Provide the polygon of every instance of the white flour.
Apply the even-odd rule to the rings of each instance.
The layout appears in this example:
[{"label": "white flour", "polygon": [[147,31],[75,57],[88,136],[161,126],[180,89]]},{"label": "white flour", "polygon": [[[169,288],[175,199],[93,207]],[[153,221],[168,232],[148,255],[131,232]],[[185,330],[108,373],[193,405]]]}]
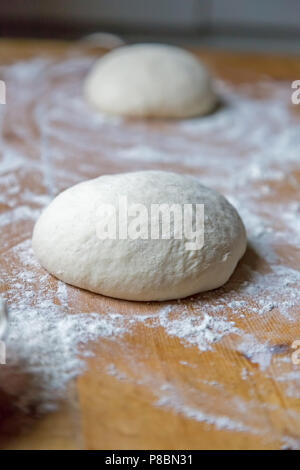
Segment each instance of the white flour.
[{"label": "white flour", "polygon": [[[162,128],[146,122],[125,122],[121,119],[99,115],[85,104],[81,95],[82,80],[91,64],[90,58],[74,57],[58,63],[38,59],[1,68],[0,72],[7,84],[9,104],[0,108],[1,113],[0,218],[2,256],[0,272],[0,292],[7,298],[10,310],[10,326],[7,340],[8,364],[0,369],[1,386],[14,395],[22,408],[35,406],[40,410],[52,409],[59,398],[63,397],[68,383],[85,370],[85,358],[92,353],[92,341],[124,341],[124,354],[132,355],[132,351],[126,350],[126,339],[141,322],[147,328],[161,329],[168,338],[180,341],[187,348],[197,348],[199,354],[207,354],[220,344],[237,351],[253,365],[272,377],[271,369],[290,397],[299,397],[300,372],[291,369],[288,350],[276,346],[284,325],[293,325],[298,319],[300,275],[298,269],[296,249],[300,244],[300,222],[299,183],[293,175],[300,162],[300,117],[290,111],[290,84],[268,81],[234,87],[219,80],[217,87],[225,105],[210,116],[180,122],[162,123]],[[129,316],[102,308],[92,313],[70,307],[69,296],[74,293],[42,271],[33,257],[30,246],[32,227],[42,208],[61,190],[79,181],[110,171],[146,169],[151,165],[163,169],[172,168],[198,175],[203,183],[221,191],[239,209],[247,228],[250,248],[237,273],[227,285],[216,291],[203,294],[186,301],[157,304],[156,312],[148,316],[133,309]],[[213,390],[221,390],[216,398],[217,411],[210,410],[209,399],[186,398],[187,391],[180,391],[176,383],[160,383],[153,403],[218,428],[238,432],[245,431],[257,434],[263,429],[260,406],[253,396],[239,410],[234,391],[224,404],[222,386],[182,357],[181,368],[191,368]],[[132,358],[135,370],[140,361],[142,379],[135,377],[136,382],[154,388],[157,378],[145,371],[142,356]],[[112,363],[107,369],[98,372],[114,375],[117,380],[133,380]],[[9,378],[17,370],[24,380],[11,388]],[[241,381],[251,380],[251,371],[241,368]],[[277,198],[283,184],[288,186],[289,194]],[[293,436],[287,436],[284,445],[298,445]],[[263,268],[256,268],[259,257]],[[264,97],[256,97],[263,91]]]},{"label": "white flour", "polygon": [[178,315],[172,316],[171,314],[173,310],[171,306],[161,309],[159,316],[159,320],[158,325],[163,327],[169,336],[177,337],[182,340],[186,344],[197,346],[200,351],[206,351],[212,349],[213,344],[221,340],[225,335],[239,332],[233,321],[230,321],[224,317],[216,316],[218,317],[211,316],[206,313],[203,315],[191,315],[188,311],[183,311]]}]

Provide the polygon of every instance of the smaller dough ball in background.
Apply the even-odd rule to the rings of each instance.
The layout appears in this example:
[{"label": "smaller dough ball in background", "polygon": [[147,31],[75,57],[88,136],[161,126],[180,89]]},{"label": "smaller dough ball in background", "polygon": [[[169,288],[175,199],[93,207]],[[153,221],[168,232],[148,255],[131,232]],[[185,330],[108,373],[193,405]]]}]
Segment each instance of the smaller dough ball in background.
[{"label": "smaller dough ball in background", "polygon": [[99,33],[94,33],[84,36],[80,40],[80,42],[87,46],[91,49],[97,50],[98,49],[113,49],[125,45],[124,41],[121,37],[114,34],[103,32],[97,32]]},{"label": "smaller dough ball in background", "polygon": [[84,92],[88,101],[102,112],[130,117],[153,118],[185,118],[205,114],[213,109],[217,100],[213,89],[211,77],[206,67],[192,54],[178,47],[158,44],[138,44],[119,48],[108,53],[96,63],[86,79],[84,87]]}]

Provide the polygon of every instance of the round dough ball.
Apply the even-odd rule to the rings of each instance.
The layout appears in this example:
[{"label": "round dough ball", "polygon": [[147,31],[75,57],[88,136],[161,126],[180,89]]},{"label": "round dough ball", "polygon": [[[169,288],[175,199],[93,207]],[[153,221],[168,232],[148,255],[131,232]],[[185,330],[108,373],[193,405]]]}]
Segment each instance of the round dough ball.
[{"label": "round dough ball", "polygon": [[107,54],[97,62],[86,79],[85,86],[85,94],[89,102],[101,111],[112,114],[136,117],[183,118],[203,114],[212,110],[216,102],[216,97],[212,88],[211,78],[205,66],[192,54],[182,49],[172,46],[157,44],[140,44],[122,47]]},{"label": "round dough ball", "polygon": [[[161,171],[142,171],[137,172],[102,176],[76,185],[59,194],[44,211],[37,222],[33,233],[33,249],[40,262],[48,271],[67,283],[104,295],[129,300],[150,301],[182,298],[199,292],[217,288],[228,280],[246,249],[246,236],[243,224],[237,212],[225,198],[215,191],[204,186],[195,177]],[[150,234],[148,239],[130,237],[122,240],[120,235],[115,239],[100,239],[98,230],[99,222],[105,220],[111,228],[120,215],[128,214],[123,209],[119,211],[120,199],[125,197],[128,208],[135,204],[143,204],[150,215],[154,204],[180,205],[189,204],[194,208],[196,204],[204,204],[204,247],[196,250],[188,250],[186,244],[190,237],[175,238],[172,230],[170,239],[162,239],[162,218],[157,219],[153,218],[153,227],[161,230],[158,240],[152,238],[148,218],[143,218],[138,228],[144,235],[146,230]],[[116,211],[102,218],[99,210],[102,204],[109,204]],[[129,211],[128,226],[136,219]],[[173,228],[175,219],[171,218]]]}]

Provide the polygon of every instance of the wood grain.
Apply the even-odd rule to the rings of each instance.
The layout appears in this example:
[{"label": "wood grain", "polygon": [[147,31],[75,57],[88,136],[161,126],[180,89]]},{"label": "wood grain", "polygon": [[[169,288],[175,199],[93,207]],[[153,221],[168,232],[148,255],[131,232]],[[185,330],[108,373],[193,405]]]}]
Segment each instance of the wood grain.
[{"label": "wood grain", "polygon": [[[94,356],[87,359],[87,371],[70,385],[66,398],[60,405],[58,411],[42,416],[15,408],[15,394],[0,392],[0,448],[6,449],[277,449],[284,445],[283,438],[287,437],[300,444],[300,400],[288,395],[283,383],[277,380],[278,373],[277,366],[272,364],[267,373],[234,348],[234,338],[227,336],[211,350],[200,353],[196,346],[187,347],[176,338],[167,335],[163,328],[150,328],[140,323],[120,340],[101,339],[91,346]],[[210,67],[216,75],[233,83],[254,82],[263,77],[269,77],[279,81],[300,79],[300,59],[287,57],[194,50]],[[248,413],[254,427],[264,429],[262,434],[221,429],[165,406],[157,406],[158,392],[165,384],[170,384],[192,409],[200,409],[204,403],[211,413],[222,417],[225,402],[232,403],[232,418],[236,417],[233,396],[248,404],[243,413]],[[59,43],[47,41],[2,41],[0,43],[0,64],[8,64],[33,57],[51,57],[58,61],[71,54],[99,55],[99,50],[95,51],[78,43]],[[111,309],[129,317],[137,313],[155,313],[165,304],[124,302],[99,296],[68,286],[68,312],[105,312]],[[290,357],[292,340],[298,339],[300,322],[291,323],[283,321],[274,328],[274,322],[279,322],[275,312],[264,320],[248,315],[245,308],[245,319],[236,319],[237,326],[247,333],[260,331],[260,338],[266,338],[274,330],[272,341],[277,355]],[[238,287],[248,276],[245,263],[254,265],[263,272],[266,267],[265,260],[258,258],[249,246],[244,259],[226,287],[227,292]],[[21,229],[14,228],[11,233],[3,234],[7,244],[0,247],[2,264],[4,251],[30,236],[33,223]],[[99,148],[99,173],[122,171],[127,170],[126,163],[106,160]],[[297,197],[287,181],[276,189],[276,196],[292,201]],[[41,192],[45,191],[38,172],[23,179],[22,190],[40,185]],[[190,311],[199,309],[194,299],[185,299],[180,305]],[[159,127],[163,133],[165,123],[154,123],[143,126],[143,133]],[[31,142],[20,142],[19,146],[38,158]],[[15,380],[27,380],[19,376],[21,371],[10,371],[11,391]],[[74,166],[81,155],[73,155],[68,165]],[[182,167],[177,164],[160,166],[182,171]],[[68,181],[56,181],[60,190],[67,186]],[[95,157],[86,153],[86,163],[95,162]],[[281,254],[290,260],[290,246]],[[296,370],[292,364],[287,362],[286,372]],[[7,138],[14,141],[15,136],[7,131]],[[294,258],[295,269],[299,268],[299,259]],[[112,362],[117,373],[109,373]],[[82,173],[82,179],[94,176]],[[294,176],[300,183],[300,175],[295,172]],[[222,384],[219,388],[211,383]]]}]

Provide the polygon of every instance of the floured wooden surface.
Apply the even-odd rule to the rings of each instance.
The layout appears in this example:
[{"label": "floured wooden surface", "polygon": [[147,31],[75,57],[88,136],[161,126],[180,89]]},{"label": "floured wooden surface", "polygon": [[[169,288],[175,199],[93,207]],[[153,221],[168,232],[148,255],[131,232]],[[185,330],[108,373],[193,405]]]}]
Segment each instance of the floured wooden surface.
[{"label": "floured wooden surface", "polygon": [[[7,338],[7,366],[0,366],[0,444],[2,448],[155,448],[159,449],[194,448],[300,448],[300,366],[292,363],[292,341],[300,339],[299,300],[299,256],[300,112],[291,103],[290,82],[300,74],[300,63],[275,59],[264,62],[259,58],[249,58],[247,71],[244,58],[212,53],[201,54],[218,75],[217,87],[222,105],[212,114],[203,118],[173,122],[129,121],[100,115],[85,103],[81,94],[83,80],[95,58],[75,45],[59,48],[59,53],[47,58],[40,50],[29,57],[28,48],[22,61],[20,48],[16,48],[16,61],[12,60],[14,48],[10,44],[12,55],[4,54],[0,75],[7,85],[7,104],[1,106],[0,222],[1,232],[0,293],[7,299],[10,309],[10,327]],[[220,191],[237,207],[247,227],[250,246],[232,278],[223,288],[178,302],[150,303],[124,302],[103,297],[64,285],[41,269],[32,254],[30,241],[33,224],[43,207],[61,190],[80,181],[103,174],[152,168],[167,169],[198,175],[203,183]],[[52,49],[45,44],[44,52]]]}]

